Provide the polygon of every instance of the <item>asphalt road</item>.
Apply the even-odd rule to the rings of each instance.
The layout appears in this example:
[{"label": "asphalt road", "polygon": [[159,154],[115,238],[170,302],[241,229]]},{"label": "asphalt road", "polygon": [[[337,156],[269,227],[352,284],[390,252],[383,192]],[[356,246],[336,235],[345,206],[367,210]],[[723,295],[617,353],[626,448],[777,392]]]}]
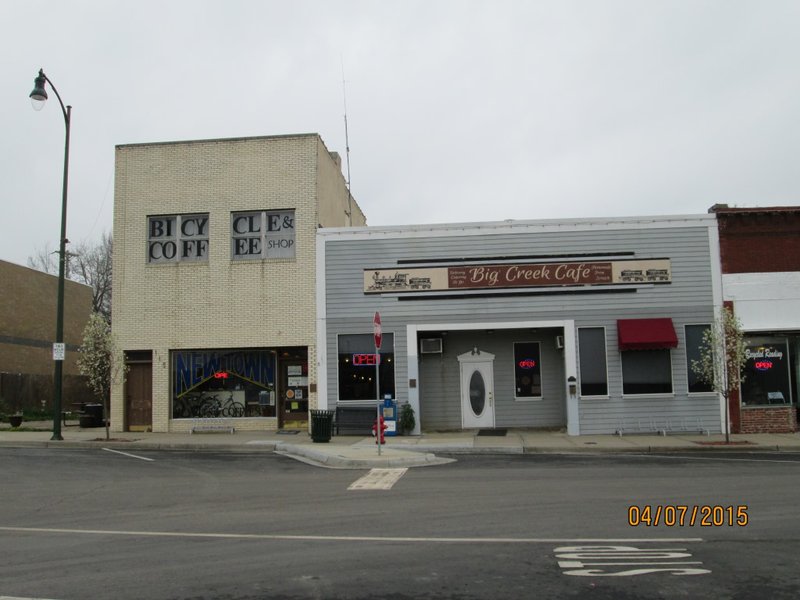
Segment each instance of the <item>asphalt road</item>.
[{"label": "asphalt road", "polygon": [[[490,598],[800,598],[800,454],[711,455],[461,456],[451,465],[411,469],[404,473],[321,469],[268,453],[191,453],[152,451],[124,454],[101,450],[0,448],[0,596],[65,600],[92,598],[136,599],[389,598],[475,599]],[[390,489],[367,489],[373,484]]]}]

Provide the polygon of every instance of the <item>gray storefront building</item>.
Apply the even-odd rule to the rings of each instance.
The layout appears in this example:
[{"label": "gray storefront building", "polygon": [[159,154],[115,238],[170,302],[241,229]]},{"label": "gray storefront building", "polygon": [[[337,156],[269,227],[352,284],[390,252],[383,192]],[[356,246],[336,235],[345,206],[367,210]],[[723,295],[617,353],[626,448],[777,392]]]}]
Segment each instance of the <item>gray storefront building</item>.
[{"label": "gray storefront building", "polygon": [[[530,221],[320,230],[317,234],[317,326],[319,408],[371,405],[387,396],[416,410],[417,431],[516,428],[563,428],[571,435],[659,431],[723,431],[724,410],[720,397],[695,377],[690,362],[699,358],[700,341],[722,303],[717,222],[713,215]],[[372,326],[376,311],[381,316],[382,338],[380,353],[376,353]]]}]

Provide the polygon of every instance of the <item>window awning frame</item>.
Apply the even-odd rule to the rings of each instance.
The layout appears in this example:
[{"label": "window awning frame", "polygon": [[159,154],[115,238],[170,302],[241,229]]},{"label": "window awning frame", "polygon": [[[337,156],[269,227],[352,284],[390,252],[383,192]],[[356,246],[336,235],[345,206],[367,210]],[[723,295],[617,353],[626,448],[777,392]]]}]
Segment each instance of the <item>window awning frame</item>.
[{"label": "window awning frame", "polygon": [[617,321],[618,337],[619,351],[669,349],[677,347],[678,341],[673,322],[671,318],[647,318],[645,319],[622,319]]}]

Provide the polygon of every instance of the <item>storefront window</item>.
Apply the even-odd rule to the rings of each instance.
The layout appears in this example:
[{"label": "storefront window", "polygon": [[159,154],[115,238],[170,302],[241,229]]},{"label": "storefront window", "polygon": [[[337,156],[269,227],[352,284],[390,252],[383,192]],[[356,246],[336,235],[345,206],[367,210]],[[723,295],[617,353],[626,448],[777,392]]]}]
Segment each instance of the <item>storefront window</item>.
[{"label": "storefront window", "polygon": [[686,325],[685,327],[688,391],[691,393],[696,393],[709,392],[713,391],[713,386],[709,383],[701,381],[698,375],[692,367],[692,363],[701,363],[701,350],[706,332],[710,330],[710,325]]},{"label": "storefront window", "polygon": [[655,350],[630,350],[621,352],[623,381],[623,395],[650,394],[672,394],[671,354],[669,349],[657,349]]},{"label": "storefront window", "polygon": [[593,327],[589,328],[579,328],[580,382],[580,396],[604,396],[608,395],[606,352],[605,329],[601,327]]},{"label": "storefront window", "polygon": [[541,378],[540,347],[539,342],[523,342],[514,344],[515,397],[520,398],[542,398]]},{"label": "storefront window", "polygon": [[388,394],[395,398],[393,333],[383,333],[380,353],[376,354],[373,334],[351,334],[338,336],[338,364],[339,400],[375,400],[379,399],[376,387],[376,368],[379,363],[380,400]]},{"label": "storefront window", "polygon": [[275,401],[275,354],[272,350],[223,350],[175,351],[171,353],[173,385],[172,414],[173,419],[190,418],[216,418],[271,417],[276,416]]},{"label": "storefront window", "polygon": [[749,337],[745,339],[746,347],[745,351],[746,359],[743,371],[744,379],[741,388],[742,401],[744,404],[779,405],[792,403],[788,345],[786,338],[758,337]]}]

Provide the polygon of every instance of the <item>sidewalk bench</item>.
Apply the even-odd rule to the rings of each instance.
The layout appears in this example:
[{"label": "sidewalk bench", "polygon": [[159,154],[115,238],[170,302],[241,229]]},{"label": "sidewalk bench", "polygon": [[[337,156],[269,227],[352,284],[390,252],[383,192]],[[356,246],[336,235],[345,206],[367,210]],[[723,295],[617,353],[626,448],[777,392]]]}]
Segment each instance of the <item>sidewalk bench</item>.
[{"label": "sidewalk bench", "polygon": [[336,435],[371,435],[373,426],[377,416],[375,407],[353,406],[337,406],[334,422],[334,427]]},{"label": "sidewalk bench", "polygon": [[199,418],[194,420],[189,434],[200,433],[226,433],[235,434],[235,428],[223,419],[207,418]]},{"label": "sidewalk bench", "polygon": [[702,434],[707,436],[711,434],[707,428],[703,427],[698,417],[696,424],[687,424],[685,419],[681,421],[680,425],[674,426],[670,420],[666,419],[662,420],[656,419],[642,420],[638,420],[634,423],[628,423],[624,420],[620,421],[614,434],[622,438],[623,433],[632,434],[657,434],[663,436],[671,434]]}]

